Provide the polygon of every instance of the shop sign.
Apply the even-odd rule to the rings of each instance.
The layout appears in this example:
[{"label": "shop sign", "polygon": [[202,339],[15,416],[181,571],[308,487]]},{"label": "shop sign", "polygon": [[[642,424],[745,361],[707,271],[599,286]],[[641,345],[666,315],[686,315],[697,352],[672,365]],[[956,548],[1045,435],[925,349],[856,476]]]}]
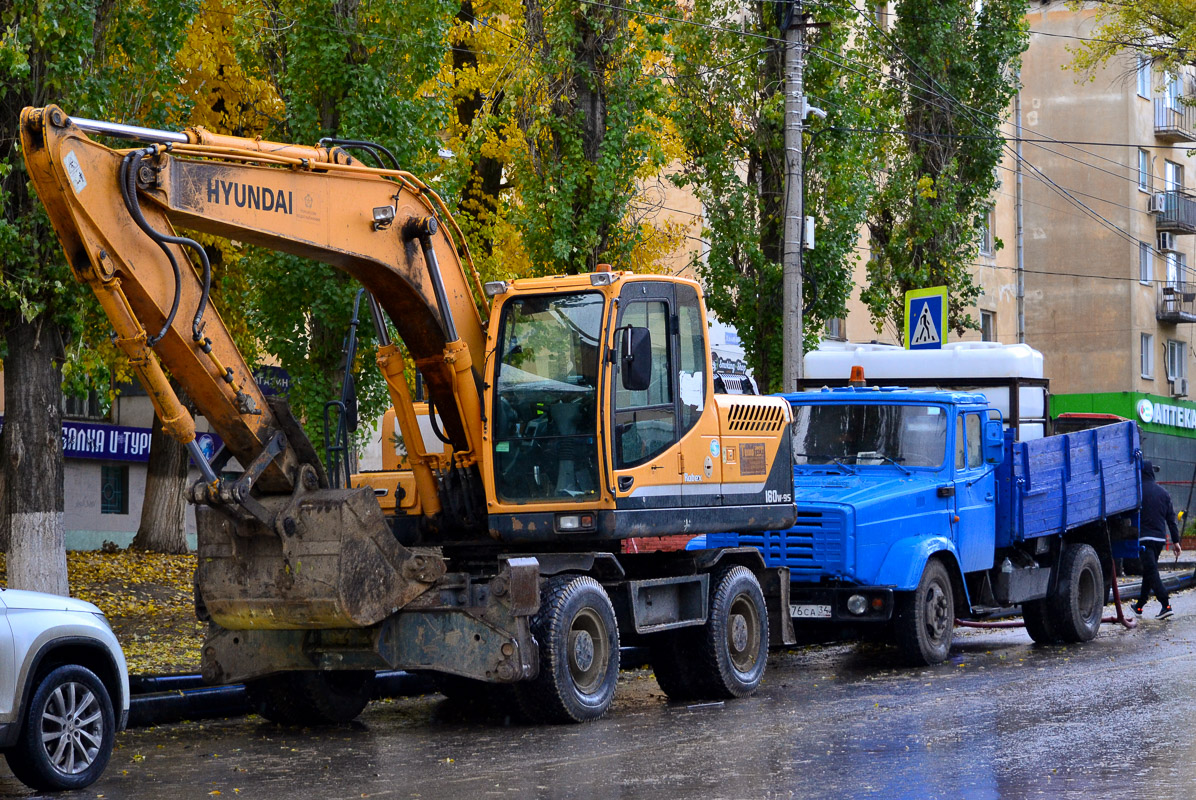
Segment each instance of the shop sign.
[{"label": "shop sign", "polygon": [[[151,429],[67,421],[62,423],[62,438],[64,454],[67,458],[73,458],[139,462],[147,462],[149,458]],[[0,431],[3,427],[3,418],[0,418]]]},{"label": "shop sign", "polygon": [[1052,416],[1065,412],[1098,413],[1109,413],[1136,420],[1145,431],[1196,438],[1196,404],[1162,396],[1128,392],[1053,395],[1050,400]]}]

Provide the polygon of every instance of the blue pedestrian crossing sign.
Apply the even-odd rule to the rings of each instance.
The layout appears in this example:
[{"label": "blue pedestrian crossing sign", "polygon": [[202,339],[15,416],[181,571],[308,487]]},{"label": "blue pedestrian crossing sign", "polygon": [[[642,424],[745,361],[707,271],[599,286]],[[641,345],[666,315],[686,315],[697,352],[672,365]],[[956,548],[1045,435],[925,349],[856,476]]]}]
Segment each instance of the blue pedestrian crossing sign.
[{"label": "blue pedestrian crossing sign", "polygon": [[925,349],[941,349],[945,336],[945,329],[947,298],[947,286],[935,287],[908,291],[905,295],[905,347],[912,350]]}]

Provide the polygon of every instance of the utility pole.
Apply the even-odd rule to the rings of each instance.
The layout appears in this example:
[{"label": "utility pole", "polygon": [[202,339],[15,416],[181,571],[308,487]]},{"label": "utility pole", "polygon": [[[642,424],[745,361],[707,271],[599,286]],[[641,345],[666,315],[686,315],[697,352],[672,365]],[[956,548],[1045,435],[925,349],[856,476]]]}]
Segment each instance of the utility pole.
[{"label": "utility pole", "polygon": [[1016,286],[1017,343],[1025,343],[1025,293],[1024,272],[1023,178],[1022,141],[1023,137],[1020,82],[1020,68],[1018,73],[1019,89],[1015,95],[1016,179]]},{"label": "utility pole", "polygon": [[804,14],[801,0],[792,0],[792,10],[785,33],[785,121],[784,134],[786,186],[783,252],[783,308],[782,315],[783,337],[783,391],[792,392],[798,390],[798,381],[804,377],[801,256],[804,243],[804,198],[802,180],[802,131],[805,106],[803,77],[804,55]]}]

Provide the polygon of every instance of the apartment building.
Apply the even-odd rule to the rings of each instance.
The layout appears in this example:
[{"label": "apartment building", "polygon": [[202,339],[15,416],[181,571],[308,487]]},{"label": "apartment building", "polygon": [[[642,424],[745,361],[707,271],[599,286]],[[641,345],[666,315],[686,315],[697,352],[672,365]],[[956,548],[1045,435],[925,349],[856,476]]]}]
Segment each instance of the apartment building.
[{"label": "apartment building", "polygon": [[[1051,413],[1070,411],[1111,413],[1137,420],[1142,431],[1144,454],[1161,467],[1160,480],[1170,488],[1180,510],[1185,507],[1196,472],[1196,390],[1190,383],[1196,327],[1196,168],[1196,107],[1186,103],[1196,96],[1196,76],[1161,74],[1129,52],[1089,75],[1070,68],[1076,50],[1094,33],[1096,12],[1092,7],[1076,10],[1062,0],[1035,0],[1026,16],[1031,38],[1021,65],[1022,90],[1004,129],[1010,141],[1000,168],[1001,184],[993,200],[990,228],[1005,246],[994,254],[988,236],[976,256],[974,276],[983,291],[974,314],[982,328],[961,338],[1013,343],[1023,341],[1042,352],[1052,391]],[[851,341],[897,341],[896,331],[875,332],[857,295],[835,333]],[[867,261],[867,236],[861,238],[861,261]],[[1022,219],[1021,256],[1017,228],[1019,205]],[[856,275],[857,286],[864,284],[862,264]]]}]

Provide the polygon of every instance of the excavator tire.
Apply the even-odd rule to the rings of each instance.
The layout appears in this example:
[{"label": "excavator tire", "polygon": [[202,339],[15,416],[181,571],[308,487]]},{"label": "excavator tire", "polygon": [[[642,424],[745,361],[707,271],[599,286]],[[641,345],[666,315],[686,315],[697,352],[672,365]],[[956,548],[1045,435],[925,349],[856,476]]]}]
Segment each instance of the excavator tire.
[{"label": "excavator tire", "polygon": [[769,640],[768,615],[762,591],[756,576],[745,567],[736,565],[725,568],[714,574],[711,586],[709,617],[707,624],[701,631],[705,633],[700,650],[700,666],[705,676],[704,694],[712,699],[731,699],[749,696],[757,690],[765,672]]},{"label": "excavator tire", "polygon": [[343,671],[329,670],[286,672],[247,682],[246,687],[250,702],[255,711],[267,720],[281,725],[298,726],[316,726],[346,723],[356,718],[370,701],[375,679],[373,671]]},{"label": "excavator tire", "polygon": [[476,717],[510,717],[514,719],[522,719],[522,713],[519,707],[514,686],[510,684],[500,684],[448,674],[438,674],[433,678],[437,689],[445,697],[449,707],[463,716]]},{"label": "excavator tire", "polygon": [[703,628],[688,628],[675,631],[669,631],[653,635],[650,647],[650,661],[658,684],[670,700],[681,702],[701,699],[709,695],[708,681],[704,680],[701,667],[694,662],[693,656],[702,645]]},{"label": "excavator tire", "polygon": [[609,708],[614,696],[619,670],[619,640],[616,619],[610,599],[600,584],[589,576],[561,575],[546,580],[541,588],[541,605],[531,622],[531,629],[539,648],[539,673],[535,678],[515,685],[519,705],[530,722],[571,723],[589,721],[602,717]]}]

